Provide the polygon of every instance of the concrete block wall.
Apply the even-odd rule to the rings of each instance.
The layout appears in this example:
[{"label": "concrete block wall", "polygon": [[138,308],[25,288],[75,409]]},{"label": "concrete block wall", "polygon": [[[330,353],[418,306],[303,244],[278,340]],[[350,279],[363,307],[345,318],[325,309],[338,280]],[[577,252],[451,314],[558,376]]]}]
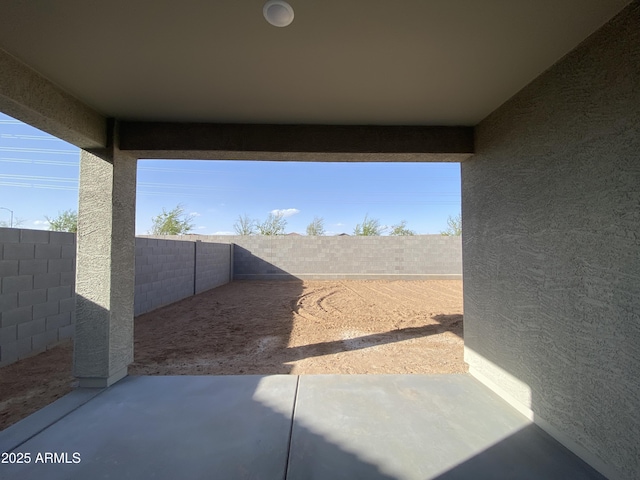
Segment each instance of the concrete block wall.
[{"label": "concrete block wall", "polygon": [[[45,350],[73,336],[75,323],[75,277],[76,237],[72,233],[0,228],[0,367]],[[229,282],[232,277],[232,245],[171,240],[164,238],[136,238],[136,264],[134,314],[140,314]]]},{"label": "concrete block wall", "polygon": [[233,245],[229,244],[213,243],[199,241],[195,243],[196,257],[195,292],[200,293],[224,284],[231,282],[233,278]]},{"label": "concrete block wall", "polygon": [[134,314],[139,315],[155,309],[230,282],[232,278],[232,245],[200,242],[196,242],[192,236],[184,236],[160,237],[146,236],[136,238],[136,264]]},{"label": "concrete block wall", "polygon": [[462,278],[461,238],[438,235],[421,235],[400,237],[382,236],[376,237],[338,236],[199,236],[205,242],[234,242],[234,279],[272,279],[296,277],[302,279],[413,279]]},{"label": "concrete block wall", "polygon": [[75,258],[76,252],[75,237],[72,233],[0,228],[0,367],[42,351],[72,336],[74,331],[75,317]]},{"label": "concrete block wall", "polygon": [[195,248],[195,242],[180,241],[152,238],[136,238],[135,254],[135,291],[134,314],[139,315],[190,296],[194,294]]}]

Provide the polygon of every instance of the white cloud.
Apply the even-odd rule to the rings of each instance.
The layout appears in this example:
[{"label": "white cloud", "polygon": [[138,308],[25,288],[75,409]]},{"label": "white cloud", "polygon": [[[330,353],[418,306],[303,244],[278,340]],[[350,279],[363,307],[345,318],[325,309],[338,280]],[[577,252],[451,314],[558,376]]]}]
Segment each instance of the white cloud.
[{"label": "white cloud", "polygon": [[188,215],[195,217],[199,217],[202,215],[198,212],[192,212]]},{"label": "white cloud", "polygon": [[197,228],[198,230],[202,230],[208,228],[205,226],[198,226]]},{"label": "white cloud", "polygon": [[340,223],[336,223],[335,226],[343,226],[346,224]]},{"label": "white cloud", "polygon": [[294,215],[301,212],[300,211],[300,210],[294,208],[291,208],[287,209],[276,209],[271,211],[270,213],[276,215],[281,215],[286,218]]},{"label": "white cloud", "polygon": [[235,235],[235,232],[225,231],[216,231],[218,232],[214,232],[213,235]]},{"label": "white cloud", "polygon": [[43,220],[37,220],[32,223],[35,225],[49,225],[49,221]]}]

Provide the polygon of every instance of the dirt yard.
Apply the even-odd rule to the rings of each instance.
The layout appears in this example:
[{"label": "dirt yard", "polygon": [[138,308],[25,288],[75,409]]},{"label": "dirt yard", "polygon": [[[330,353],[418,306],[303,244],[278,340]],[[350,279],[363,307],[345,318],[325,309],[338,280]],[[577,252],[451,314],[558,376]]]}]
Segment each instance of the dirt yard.
[{"label": "dirt yard", "polygon": [[[306,281],[302,282],[234,282],[135,318],[135,361],[128,371],[134,375],[310,374],[364,374],[461,373],[467,371],[463,358],[462,321],[462,281]],[[0,428],[4,428],[67,393],[74,387],[74,380],[71,374],[71,345],[67,344],[0,369]]]}]

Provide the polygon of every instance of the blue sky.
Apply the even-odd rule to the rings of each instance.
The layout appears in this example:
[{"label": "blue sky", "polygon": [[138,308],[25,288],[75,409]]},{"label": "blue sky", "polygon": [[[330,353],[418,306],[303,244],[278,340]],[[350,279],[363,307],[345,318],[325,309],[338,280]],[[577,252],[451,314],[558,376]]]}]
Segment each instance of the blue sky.
[{"label": "blue sky", "polygon": [[[406,219],[407,227],[421,234],[438,233],[446,228],[447,216],[460,214],[460,168],[458,163],[323,163],[306,162],[140,160],[138,164],[136,221],[136,234],[146,234],[151,227],[152,217],[179,204],[195,216],[193,233],[208,234],[233,233],[233,224],[241,214],[263,221],[271,211],[283,211],[287,220],[287,232],[303,233],[315,216],[324,218],[327,234],[352,233],[354,228],[367,215],[389,226]],[[0,206],[14,211],[14,218],[22,221],[21,228],[47,229],[46,217],[56,217],[59,212],[70,209],[77,210],[78,196],[79,151],[76,147],[0,113]],[[10,222],[10,213],[0,208],[0,221]]]}]

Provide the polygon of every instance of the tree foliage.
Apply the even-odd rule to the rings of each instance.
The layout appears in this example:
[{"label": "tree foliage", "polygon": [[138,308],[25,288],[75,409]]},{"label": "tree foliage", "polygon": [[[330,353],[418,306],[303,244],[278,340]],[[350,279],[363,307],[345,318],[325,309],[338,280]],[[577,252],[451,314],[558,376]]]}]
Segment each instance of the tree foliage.
[{"label": "tree foliage", "polygon": [[249,218],[247,214],[243,216],[239,216],[237,221],[233,225],[235,232],[239,235],[254,235],[256,232],[256,221]]},{"label": "tree foliage", "polygon": [[307,235],[312,236],[320,236],[325,235],[324,220],[322,217],[314,217],[313,221],[306,227],[306,231]]},{"label": "tree foliage", "polygon": [[59,231],[77,233],[77,229],[78,217],[77,211],[69,209],[63,212],[58,212],[58,217],[52,218],[45,216],[46,219],[49,223],[49,230],[54,231]]},{"label": "tree foliage", "polygon": [[462,219],[460,214],[455,217],[449,216],[447,220],[447,229],[441,232],[442,235],[449,236],[460,236],[462,233]]},{"label": "tree foliage", "polygon": [[386,227],[382,227],[378,219],[368,218],[368,215],[365,215],[363,222],[356,225],[353,234],[357,236],[378,236],[382,234],[386,229]]},{"label": "tree foliage", "polygon": [[279,214],[269,213],[269,215],[265,221],[261,223],[256,223],[256,227],[259,234],[264,235],[284,235],[287,222],[283,215],[280,212]]},{"label": "tree foliage", "polygon": [[394,236],[412,236],[416,234],[415,231],[406,228],[407,222],[406,220],[402,220],[399,224],[392,226],[389,235]]},{"label": "tree foliage", "polygon": [[153,235],[179,235],[189,233],[194,227],[192,221],[195,216],[186,214],[182,204],[178,204],[175,208],[169,211],[163,208],[161,213],[155,217],[152,218],[152,227],[149,233]]}]

